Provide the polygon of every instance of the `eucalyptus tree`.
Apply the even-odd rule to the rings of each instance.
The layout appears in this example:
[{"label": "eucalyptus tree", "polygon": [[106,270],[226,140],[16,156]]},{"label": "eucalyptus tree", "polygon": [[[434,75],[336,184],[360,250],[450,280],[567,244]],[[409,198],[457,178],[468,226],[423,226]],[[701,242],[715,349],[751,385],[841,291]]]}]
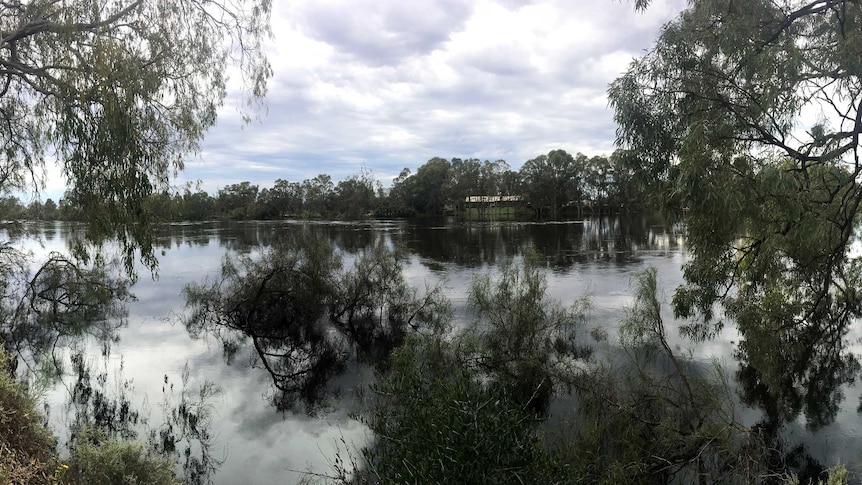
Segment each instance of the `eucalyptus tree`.
[{"label": "eucalyptus tree", "polygon": [[356,219],[361,218],[374,211],[377,202],[375,194],[375,187],[376,181],[371,173],[369,172],[360,175],[353,175],[341,181],[336,185],[334,198],[335,214],[339,217],[351,219]]},{"label": "eucalyptus tree", "polygon": [[410,194],[412,193],[415,180],[412,176],[411,170],[405,167],[393,181],[392,186],[389,193],[388,200],[395,213],[405,213],[409,212],[410,204]]},{"label": "eucalyptus tree", "polygon": [[183,220],[189,220],[196,221],[205,220],[213,217],[215,201],[211,198],[207,192],[201,191],[191,192],[191,190],[186,190],[182,195]]},{"label": "eucalyptus tree", "polygon": [[520,171],[526,196],[540,217],[545,208],[550,209],[550,218],[556,219],[559,211],[576,193],[577,177],[575,159],[564,150],[553,150],[547,155],[541,155],[524,163]]},{"label": "eucalyptus tree", "polygon": [[630,208],[647,205],[648,195],[644,189],[644,185],[637,179],[638,171],[637,165],[639,158],[635,153],[621,149],[616,149],[609,158],[611,169],[611,176],[612,180],[609,196],[610,202],[620,208]]},{"label": "eucalyptus tree", "polygon": [[291,214],[300,214],[303,202],[303,195],[301,183],[291,182],[281,179],[277,179],[270,191],[271,200],[278,209],[278,217]]},{"label": "eucalyptus tree", "polygon": [[467,196],[478,195],[490,195],[482,193],[480,182],[482,167],[481,162],[477,159],[472,158],[464,160],[457,158],[453,158],[451,162],[451,168],[449,172],[449,179],[446,186],[448,198],[457,211],[463,211],[465,207],[465,200]]},{"label": "eucalyptus tree", "polygon": [[91,241],[119,240],[127,269],[131,270],[138,256],[153,269],[156,265],[145,202],[148,196],[165,188],[176,171],[181,170],[188,155],[197,151],[205,131],[213,125],[227,93],[228,66],[237,66],[252,105],[264,96],[271,71],[262,46],[269,33],[270,0],[225,1],[179,0],[69,0],[0,1],[0,192],[42,189],[45,165],[56,161],[88,224],[85,236]]},{"label": "eucalyptus tree", "polygon": [[[506,172],[509,168],[508,163],[501,159],[493,162],[486,160],[482,162],[480,173],[479,183],[481,195],[492,196],[496,196],[501,195],[502,187],[502,174]],[[486,204],[482,209],[486,211],[489,207]],[[481,216],[487,217],[486,213]]]},{"label": "eucalyptus tree", "polygon": [[608,202],[612,190],[613,178],[613,172],[609,158],[601,155],[588,158],[584,156],[583,173],[582,177],[584,182],[583,187],[589,189],[584,191],[584,195],[590,198],[597,204],[599,209]]},{"label": "eucalyptus tree", "polygon": [[318,216],[325,214],[329,211],[335,194],[336,189],[330,175],[324,174],[320,174],[312,179],[307,179],[302,182],[302,191],[304,199],[303,209],[307,215]]},{"label": "eucalyptus tree", "polygon": [[506,169],[503,173],[500,174],[500,192],[504,195],[513,195],[518,196],[522,195],[523,185],[520,173],[518,171],[514,171],[510,169]]},{"label": "eucalyptus tree", "polygon": [[[694,0],[661,34],[651,52],[631,64],[627,72],[611,85],[609,93],[618,126],[618,142],[639,155],[642,171],[665,188],[666,199],[691,208],[686,230],[693,259],[685,266],[686,283],[674,295],[675,312],[680,316],[699,317],[687,328],[692,336],[707,337],[721,327],[713,308],[719,302],[749,341],[764,335],[778,335],[777,347],[790,350],[801,332],[842,345],[848,325],[862,314],[862,259],[851,249],[858,239],[859,208],[862,201],[862,164],[859,139],[862,128],[862,36],[862,9],[858,0],[770,1]],[[757,368],[760,373],[775,369],[789,373],[791,384],[806,380],[807,366],[769,366]],[[645,8],[649,1],[637,1],[637,7]],[[773,358],[789,358],[782,351]]]},{"label": "eucalyptus tree", "polygon": [[252,184],[247,181],[231,184],[218,191],[218,193],[215,203],[220,216],[232,219],[249,219],[254,218],[259,192],[259,186]]},{"label": "eucalyptus tree", "polygon": [[411,202],[412,207],[420,214],[433,215],[439,215],[443,213],[447,202],[445,195],[445,185],[449,177],[451,166],[450,162],[440,157],[434,157],[418,168],[413,176],[414,180]]}]

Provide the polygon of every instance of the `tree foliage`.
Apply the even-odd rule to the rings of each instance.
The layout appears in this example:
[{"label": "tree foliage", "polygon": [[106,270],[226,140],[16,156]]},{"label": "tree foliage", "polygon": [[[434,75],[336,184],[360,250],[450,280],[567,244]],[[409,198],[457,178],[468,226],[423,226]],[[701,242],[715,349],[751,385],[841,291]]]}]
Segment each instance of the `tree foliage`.
[{"label": "tree foliage", "polygon": [[[696,0],[664,29],[652,51],[632,63],[628,71],[613,83],[609,92],[619,125],[618,140],[639,157],[642,169],[670,199],[691,209],[687,224],[688,244],[694,257],[685,267],[686,284],[677,290],[674,300],[677,315],[701,318],[689,327],[689,334],[699,338],[711,336],[722,325],[713,312],[718,302],[748,340],[775,334],[812,336],[803,340],[817,340],[816,335],[828,330],[839,353],[846,347],[842,336],[848,325],[862,314],[862,299],[858,293],[862,264],[850,248],[857,240],[858,216],[862,195],[859,135],[862,131],[862,35],[862,10],[855,1],[823,0],[813,2]],[[800,352],[784,354],[784,364],[759,366],[759,373],[789,368]],[[789,378],[796,384],[807,380],[800,372]]]},{"label": "tree foliage", "polygon": [[733,395],[723,371],[685,357],[670,346],[663,317],[655,268],[649,268],[635,276],[636,298],[620,327],[620,354],[608,358],[605,363],[576,376],[575,384],[581,428],[576,434],[573,458],[589,482],[600,483],[668,483],[677,480],[687,483],[754,483],[767,477],[766,460],[769,445],[757,434],[736,421]]},{"label": "tree foliage", "polygon": [[580,300],[568,308],[546,297],[547,282],[544,274],[529,257],[520,264],[509,261],[503,263],[499,277],[493,278],[487,274],[476,278],[469,293],[468,304],[475,312],[476,320],[468,333],[478,341],[474,359],[483,372],[506,389],[512,400],[540,414],[545,412],[556,387],[567,380],[571,373],[569,364],[572,360],[590,357],[591,349],[578,342],[576,333],[586,320],[587,303]]},{"label": "tree foliage", "polygon": [[541,355],[540,368],[553,369],[548,363],[564,355],[543,342],[550,336],[570,334],[571,320],[540,311],[548,304],[540,271],[512,266],[493,282],[485,278],[475,282],[470,303],[482,314],[483,330],[468,328],[454,333],[410,337],[392,356],[392,362],[373,387],[362,418],[375,434],[373,440],[351,464],[337,458],[334,468],[336,483],[442,483],[448,481],[481,483],[785,483],[791,463],[783,457],[780,440],[757,427],[747,428],[737,421],[733,391],[722,368],[693,360],[670,346],[654,268],[636,275],[636,298],[620,328],[620,347],[594,360],[577,359],[568,353],[569,362],[580,365],[556,366],[555,381],[569,384],[553,386],[549,399],[555,400],[554,413],[536,412],[535,403],[525,399],[514,384],[532,376],[504,377],[516,362],[531,364]]},{"label": "tree foliage", "polygon": [[[375,386],[373,404],[364,419],[375,433],[375,445],[364,450],[365,469],[352,479],[356,483],[560,483],[565,481],[562,470],[545,451],[535,433],[536,417],[508,397],[502,388],[484,385],[473,371],[458,356],[458,347],[437,338],[414,336],[394,353],[391,372]],[[343,475],[345,470],[335,470]]]},{"label": "tree foliage", "polygon": [[145,263],[155,267],[148,213],[143,202],[152,194],[166,188],[174,171],[182,169],[184,159],[197,149],[206,129],[213,125],[227,92],[228,65],[238,65],[251,100],[263,98],[271,71],[261,46],[269,31],[270,0],[251,0],[246,2],[77,0],[70,2],[38,0],[26,2],[0,2],[0,190],[40,189],[42,173],[47,161],[56,160],[87,223],[87,238],[99,243],[109,237],[121,242],[127,269],[131,270],[138,248]]}]

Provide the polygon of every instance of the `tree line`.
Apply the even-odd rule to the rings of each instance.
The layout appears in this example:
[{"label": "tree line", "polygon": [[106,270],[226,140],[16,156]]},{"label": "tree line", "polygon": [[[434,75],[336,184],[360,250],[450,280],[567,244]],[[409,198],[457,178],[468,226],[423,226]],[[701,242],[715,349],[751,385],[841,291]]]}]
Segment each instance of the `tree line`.
[{"label": "tree line", "polygon": [[[519,170],[512,170],[506,161],[434,157],[413,171],[405,167],[388,189],[368,170],[335,183],[330,175],[324,174],[299,182],[277,179],[271,187],[264,187],[245,181],[225,186],[212,195],[202,190],[163,191],[149,196],[143,209],[155,218],[162,217],[172,220],[270,220],[288,218],[324,218],[357,219],[371,217],[437,216],[447,214],[485,218],[492,216],[501,204],[520,217],[547,220],[598,212],[609,212],[642,207],[645,201],[625,152],[619,149],[609,156],[601,155],[589,157],[581,153],[574,155],[559,149],[526,161]],[[37,199],[26,205],[13,196],[0,199],[0,209],[7,219],[56,220],[84,220],[85,205],[70,191],[58,202],[48,199],[43,203]],[[509,196],[501,203],[496,196]],[[471,196],[477,197],[475,202],[466,201]]]}]

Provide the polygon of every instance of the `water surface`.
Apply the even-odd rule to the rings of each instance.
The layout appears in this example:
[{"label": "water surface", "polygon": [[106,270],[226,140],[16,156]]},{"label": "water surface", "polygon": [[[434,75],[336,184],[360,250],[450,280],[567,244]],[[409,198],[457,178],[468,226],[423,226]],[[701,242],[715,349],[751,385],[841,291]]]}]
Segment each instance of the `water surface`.
[{"label": "water surface", "polygon": [[[159,240],[163,250],[155,280],[144,268],[132,291],[138,299],[128,304],[128,317],[105,363],[99,345],[91,341],[86,351],[95,366],[132,381],[131,403],[158,422],[165,381],[180,383],[184,368],[188,369],[187,389],[194,390],[209,380],[219,386],[223,392],[212,400],[214,453],[224,461],[215,477],[216,483],[291,483],[306,469],[327,473],[336,450],[345,446],[360,446],[368,434],[362,424],[348,417],[356,408],[352,389],[372,381],[374,370],[354,362],[331,384],[338,392],[310,415],[300,410],[277,411],[271,404],[272,380],[264,369],[251,366],[252,349],[243,347],[232,361],[226,362],[221,344],[210,338],[192,339],[180,321],[185,309],[182,291],[185,285],[216,277],[225,254],[256,254],[270,246],[280,235],[305,228],[332,242],[348,263],[359,252],[379,241],[404,248],[408,255],[404,271],[407,282],[419,288],[440,283],[452,303],[457,324],[470,319],[464,307],[471,282],[476,275],[495,271],[503,260],[535,251],[546,269],[549,295],[567,305],[587,294],[592,302],[590,326],[604,326],[612,338],[625,306],[633,300],[632,276],[648,267],[657,268],[664,301],[669,301],[674,288],[682,282],[681,267],[687,260],[682,224],[644,215],[543,224],[506,222],[465,224],[452,221],[377,221],[356,223],[287,221],[271,222],[174,224],[164,228]],[[844,401],[833,423],[813,434],[805,430],[803,419],[788,426],[788,439],[806,442],[815,458],[831,464],[838,459],[854,468],[860,461],[859,391],[855,385],[843,388]],[[692,349],[694,358],[705,363],[717,361],[735,373],[734,346],[740,336],[728,325],[717,339],[695,346],[679,336],[669,310],[665,315],[672,344]],[[27,242],[38,253],[64,249],[73,229],[65,223],[46,223],[35,230],[42,243]],[[64,402],[68,399],[68,383],[54,388],[45,396],[51,411],[51,424],[59,431],[65,426]],[[857,352],[861,332],[857,324],[846,338]],[[760,412],[740,407],[740,419],[754,422]]]}]

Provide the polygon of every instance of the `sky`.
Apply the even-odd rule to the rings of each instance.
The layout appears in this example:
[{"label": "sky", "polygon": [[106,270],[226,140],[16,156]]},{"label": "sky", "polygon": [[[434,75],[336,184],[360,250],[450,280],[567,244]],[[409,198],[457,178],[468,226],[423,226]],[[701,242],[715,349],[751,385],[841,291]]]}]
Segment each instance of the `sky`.
[{"label": "sky", "polygon": [[[527,160],[556,149],[593,155],[613,152],[615,128],[606,95],[607,85],[622,73],[633,58],[643,55],[652,45],[662,26],[683,10],[687,0],[655,0],[646,12],[636,12],[631,0],[273,0],[272,38],[267,52],[274,71],[264,109],[257,120],[243,126],[238,108],[229,101],[221,111],[218,123],[207,134],[200,153],[189,160],[175,184],[200,181],[199,187],[213,195],[226,185],[247,181],[269,188],[277,178],[298,182],[324,172],[337,181],[369,170],[386,187],[406,166],[412,171],[434,156],[506,160],[515,171]],[[48,196],[62,194],[62,181],[52,180],[46,190]]]}]

